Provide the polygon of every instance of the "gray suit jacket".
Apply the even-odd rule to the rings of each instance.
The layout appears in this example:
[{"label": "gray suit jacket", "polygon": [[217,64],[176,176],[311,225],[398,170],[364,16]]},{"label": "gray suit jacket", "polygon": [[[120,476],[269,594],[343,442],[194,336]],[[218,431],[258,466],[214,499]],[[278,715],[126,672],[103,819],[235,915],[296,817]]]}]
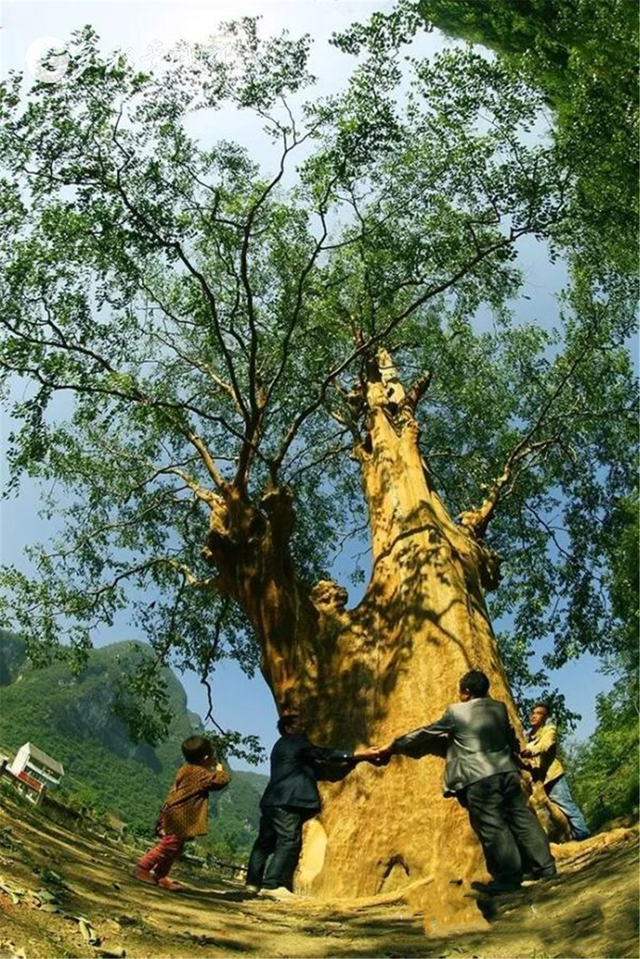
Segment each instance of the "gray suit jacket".
[{"label": "gray suit jacket", "polygon": [[515,758],[519,751],[517,739],[509,722],[505,704],[488,696],[450,705],[440,720],[395,739],[392,746],[392,753],[410,753],[438,740],[447,740],[447,745],[444,790],[446,796],[455,795],[472,783],[502,772],[519,771]]}]

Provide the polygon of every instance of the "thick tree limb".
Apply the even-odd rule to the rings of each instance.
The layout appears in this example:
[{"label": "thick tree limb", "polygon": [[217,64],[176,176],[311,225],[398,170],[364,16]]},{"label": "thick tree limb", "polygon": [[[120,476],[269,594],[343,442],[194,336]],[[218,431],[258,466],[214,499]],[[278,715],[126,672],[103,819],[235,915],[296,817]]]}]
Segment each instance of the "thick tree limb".
[{"label": "thick tree limb", "polygon": [[428,371],[414,382],[407,392],[405,401],[414,414],[418,404],[428,389],[433,377],[432,371]]},{"label": "thick tree limb", "polygon": [[[513,487],[520,471],[516,471],[516,467],[533,455],[555,444],[562,444],[562,437],[561,433],[537,442],[532,442],[534,436],[543,426],[554,405],[565,390],[580,365],[589,353],[594,332],[591,327],[586,332],[582,346],[555,388],[546,399],[533,423],[522,438],[508,456],[502,474],[494,482],[488,496],[477,510],[463,511],[459,516],[460,524],[468,529],[471,534],[478,540],[483,538],[489,523],[494,515],[499,502]],[[574,411],[577,416],[580,411],[577,406]]]},{"label": "thick tree limb", "polygon": [[527,444],[522,440],[508,456],[502,474],[495,480],[488,495],[478,509],[463,512],[458,516],[461,526],[466,528],[476,540],[483,540],[489,524],[501,499],[511,491],[519,473],[516,468],[519,464],[535,454],[558,442],[560,437],[554,436],[535,443]]},{"label": "thick tree limb", "polygon": [[[223,490],[227,485],[220,474],[210,453],[205,444],[199,435],[187,427],[183,432],[185,436],[198,452],[211,478],[218,489]],[[194,491],[199,497],[205,499],[208,503],[214,494],[208,494],[200,488],[198,484],[193,485]],[[183,474],[182,478],[189,482]]]}]

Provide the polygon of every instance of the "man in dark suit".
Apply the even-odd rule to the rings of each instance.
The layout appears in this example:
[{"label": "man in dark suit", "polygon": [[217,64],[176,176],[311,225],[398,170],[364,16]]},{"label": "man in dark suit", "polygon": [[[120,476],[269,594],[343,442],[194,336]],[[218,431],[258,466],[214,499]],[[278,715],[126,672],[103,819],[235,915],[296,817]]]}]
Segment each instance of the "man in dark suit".
[{"label": "man in dark suit", "polygon": [[320,799],[316,779],[316,764],[321,763],[341,763],[354,765],[361,761],[378,762],[378,750],[373,747],[353,753],[345,750],[323,748],[312,744],[306,735],[302,716],[291,713],[282,717],[277,724],[281,735],[271,753],[270,781],[261,800],[261,818],[258,835],[250,856],[247,875],[247,889],[251,891],[261,890],[262,894],[281,899],[291,897],[292,880],[301,850],[302,824],[320,810]]},{"label": "man in dark suit", "polygon": [[519,766],[516,761],[519,746],[504,704],[488,696],[489,681],[484,673],[474,670],[462,676],[459,685],[460,702],[450,706],[438,721],[397,738],[378,750],[383,759],[395,754],[409,753],[438,740],[446,740],[447,746],[444,786],[444,796],[455,796],[468,811],[471,825],[482,844],[487,868],[494,880],[483,888],[490,893],[514,891],[521,885],[525,863],[535,878],[549,878],[557,874],[547,838],[535,814],[529,807],[521,787]]}]

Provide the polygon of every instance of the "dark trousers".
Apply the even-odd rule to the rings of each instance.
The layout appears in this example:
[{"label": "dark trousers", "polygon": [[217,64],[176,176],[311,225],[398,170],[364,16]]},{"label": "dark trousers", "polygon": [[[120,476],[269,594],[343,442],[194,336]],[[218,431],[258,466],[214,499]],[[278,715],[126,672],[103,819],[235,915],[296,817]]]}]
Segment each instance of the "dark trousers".
[{"label": "dark trousers", "polygon": [[468,809],[471,824],[481,843],[489,873],[499,882],[520,883],[525,868],[537,876],[555,874],[555,864],[550,851],[548,839],[535,814],[529,807],[521,788],[519,772],[512,771],[498,774],[479,780],[466,788],[462,801]]},{"label": "dark trousers", "polygon": [[262,809],[258,836],[255,842],[249,859],[246,884],[269,889],[284,887],[291,890],[293,877],[299,858],[302,842],[302,825],[316,811],[293,807],[267,806]]},{"label": "dark trousers", "polygon": [[185,840],[175,835],[164,835],[159,843],[145,854],[137,863],[138,868],[154,872],[156,880],[166,876],[184,848]]}]

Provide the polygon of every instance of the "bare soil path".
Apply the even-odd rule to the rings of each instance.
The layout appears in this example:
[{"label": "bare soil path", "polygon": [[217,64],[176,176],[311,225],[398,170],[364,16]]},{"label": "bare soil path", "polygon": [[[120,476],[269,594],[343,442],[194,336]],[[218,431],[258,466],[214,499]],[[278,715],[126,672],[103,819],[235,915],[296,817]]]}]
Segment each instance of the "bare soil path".
[{"label": "bare soil path", "polygon": [[555,847],[560,873],[559,879],[481,904],[490,926],[482,930],[456,933],[425,927],[423,915],[412,915],[399,895],[397,899],[316,901],[302,897],[282,904],[246,894],[239,883],[219,879],[179,866],[174,875],[186,885],[178,894],[137,883],[132,877],[133,850],[113,841],[71,831],[21,803],[8,800],[0,812],[0,959],[45,959],[124,956],[130,959],[186,959],[190,957],[241,957],[301,959],[332,957],[410,957],[466,959],[614,959],[638,956],[638,828],[619,828],[584,842]]}]

